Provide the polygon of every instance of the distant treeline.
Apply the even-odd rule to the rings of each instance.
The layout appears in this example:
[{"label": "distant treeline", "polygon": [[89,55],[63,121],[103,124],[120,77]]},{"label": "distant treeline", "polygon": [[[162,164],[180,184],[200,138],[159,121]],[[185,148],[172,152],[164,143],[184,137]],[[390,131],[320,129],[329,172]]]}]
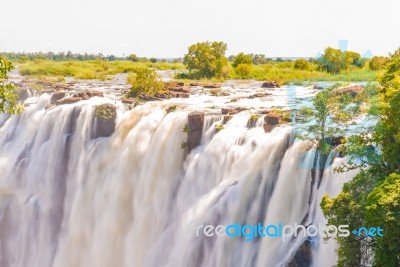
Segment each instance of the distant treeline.
[{"label": "distant treeline", "polygon": [[118,57],[114,55],[104,55],[100,53],[96,54],[84,53],[74,53],[69,51],[67,52],[57,52],[59,53],[49,52],[46,53],[42,52],[32,52],[34,53],[20,52],[17,53],[13,52],[0,52],[0,57],[6,58],[13,61],[22,61],[40,59],[52,60],[56,61],[77,60],[79,61],[96,60],[114,61],[119,60],[129,60],[135,62],[143,61],[160,62],[181,62],[183,59],[161,59],[153,58],[139,57],[134,54],[130,54],[129,56]]}]

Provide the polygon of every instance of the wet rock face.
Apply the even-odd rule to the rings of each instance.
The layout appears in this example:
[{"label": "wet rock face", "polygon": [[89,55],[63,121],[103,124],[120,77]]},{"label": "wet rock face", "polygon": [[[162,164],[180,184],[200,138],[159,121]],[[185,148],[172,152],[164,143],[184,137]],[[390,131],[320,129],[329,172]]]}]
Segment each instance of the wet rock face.
[{"label": "wet rock face", "polygon": [[278,88],[281,86],[277,83],[279,82],[273,81],[266,81],[265,83],[264,81],[261,87],[264,88]]},{"label": "wet rock face", "polygon": [[29,98],[30,96],[31,95],[29,90],[27,89],[19,89],[18,92],[18,100],[23,101]]},{"label": "wet rock face", "polygon": [[280,124],[281,118],[282,117],[278,114],[272,113],[268,113],[264,118],[264,122],[265,122],[263,126],[265,132],[268,133],[272,131],[272,129],[273,129]]},{"label": "wet rock face", "polygon": [[188,133],[187,144],[188,152],[195,148],[200,144],[202,136],[203,128],[205,113],[203,112],[193,112],[188,115],[188,126],[189,130]]},{"label": "wet rock face", "polygon": [[69,104],[78,102],[82,100],[82,98],[80,97],[68,97],[58,100],[56,100],[56,104],[58,105]]},{"label": "wet rock face", "polygon": [[60,100],[65,97],[66,93],[64,92],[57,92],[52,95],[50,104],[54,104],[53,105],[57,103],[58,100]]},{"label": "wet rock face", "polygon": [[312,250],[311,243],[309,240],[305,240],[301,246],[298,249],[294,256],[291,260],[286,266],[287,267],[310,267],[312,264]]},{"label": "wet rock face", "polygon": [[116,124],[116,118],[117,114],[115,106],[111,104],[101,104],[103,105],[99,105],[95,106],[95,110],[94,115],[91,137],[93,139],[100,137],[107,137],[112,135],[115,130]]}]

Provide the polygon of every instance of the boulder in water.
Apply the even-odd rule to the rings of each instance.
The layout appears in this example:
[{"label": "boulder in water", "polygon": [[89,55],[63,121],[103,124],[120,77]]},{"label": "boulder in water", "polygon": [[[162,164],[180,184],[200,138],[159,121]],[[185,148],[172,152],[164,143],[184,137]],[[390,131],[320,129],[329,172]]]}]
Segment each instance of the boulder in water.
[{"label": "boulder in water", "polygon": [[279,88],[280,86],[278,82],[274,81],[265,81],[267,82],[262,82],[264,83],[260,86],[263,88]]},{"label": "boulder in water", "polygon": [[203,112],[190,112],[188,116],[188,129],[189,129],[188,133],[187,144],[188,152],[195,148],[200,144],[202,136],[205,113]]},{"label": "boulder in water", "polygon": [[58,105],[67,104],[75,103],[80,101],[83,99],[80,97],[68,97],[58,100],[56,100],[56,104]]},{"label": "boulder in water", "polygon": [[107,137],[112,135],[112,134],[115,130],[116,122],[116,118],[117,114],[115,105],[110,104],[103,104],[95,106],[95,117],[94,117],[91,137],[94,139],[100,137]]},{"label": "boulder in water", "polygon": [[56,104],[58,100],[60,100],[65,97],[66,93],[61,91],[57,92],[52,95],[50,104]]}]

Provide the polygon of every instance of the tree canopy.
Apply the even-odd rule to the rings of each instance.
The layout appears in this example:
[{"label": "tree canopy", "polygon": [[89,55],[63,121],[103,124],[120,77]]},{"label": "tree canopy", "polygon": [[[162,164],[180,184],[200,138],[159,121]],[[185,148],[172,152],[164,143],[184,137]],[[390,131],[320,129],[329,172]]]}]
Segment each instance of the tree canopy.
[{"label": "tree canopy", "polygon": [[21,110],[21,106],[19,105],[18,104],[18,96],[15,92],[15,88],[13,84],[7,83],[3,81],[7,78],[7,73],[13,69],[13,65],[8,61],[0,57],[0,112],[4,113],[7,112],[12,114],[17,113]]},{"label": "tree canopy", "polygon": [[228,74],[228,59],[224,56],[227,49],[227,45],[222,42],[201,42],[196,44],[191,45],[188,49],[188,53],[184,57],[184,63],[194,78],[225,78]]}]

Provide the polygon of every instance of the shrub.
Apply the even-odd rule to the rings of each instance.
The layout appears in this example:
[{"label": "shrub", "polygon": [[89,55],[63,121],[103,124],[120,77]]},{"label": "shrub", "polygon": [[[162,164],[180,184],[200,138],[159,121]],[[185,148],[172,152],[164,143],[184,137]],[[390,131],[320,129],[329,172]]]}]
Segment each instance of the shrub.
[{"label": "shrub", "polygon": [[374,56],[369,62],[369,68],[372,70],[380,70],[384,68],[386,64],[387,60],[387,58],[382,56]]},{"label": "shrub", "polygon": [[136,73],[130,73],[128,76],[128,82],[132,87],[129,93],[130,96],[136,96],[142,93],[150,96],[154,96],[154,94],[163,90],[163,83],[160,77],[154,70],[147,68],[142,68],[137,70],[136,69]]},{"label": "shrub", "polygon": [[306,60],[302,58],[298,59],[297,59],[294,64],[294,68],[296,69],[303,70],[309,70],[310,68],[310,63]]},{"label": "shrub", "polygon": [[243,79],[250,78],[252,69],[252,65],[250,64],[240,64],[235,68],[235,72],[238,76],[238,77]]},{"label": "shrub", "polygon": [[252,63],[252,57],[243,53],[239,53],[233,60],[232,66],[235,68],[242,64],[246,64],[251,65]]}]

